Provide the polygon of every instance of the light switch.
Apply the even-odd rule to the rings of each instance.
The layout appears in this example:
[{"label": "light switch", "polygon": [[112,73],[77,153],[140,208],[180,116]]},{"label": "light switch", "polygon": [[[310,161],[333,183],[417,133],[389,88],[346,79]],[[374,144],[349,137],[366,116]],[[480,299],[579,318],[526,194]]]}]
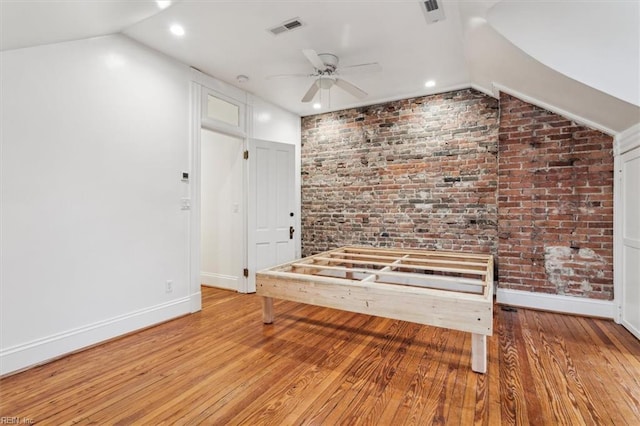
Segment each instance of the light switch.
[{"label": "light switch", "polygon": [[190,210],[191,208],[191,202],[190,198],[182,198],[181,201],[181,210]]}]

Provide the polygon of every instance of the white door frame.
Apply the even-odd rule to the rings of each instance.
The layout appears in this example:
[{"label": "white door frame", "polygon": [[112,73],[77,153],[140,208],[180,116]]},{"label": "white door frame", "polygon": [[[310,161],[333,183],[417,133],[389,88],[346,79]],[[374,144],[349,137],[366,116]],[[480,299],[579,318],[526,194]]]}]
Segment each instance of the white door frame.
[{"label": "white door frame", "polygon": [[[201,211],[201,129],[206,129],[242,139],[243,149],[247,151],[247,111],[246,94],[240,90],[217,81],[193,69],[190,85],[190,148],[189,193],[191,213],[190,217],[188,242],[188,262],[190,270],[190,279],[191,312],[200,311],[202,306],[200,285],[201,277]],[[204,117],[205,111],[206,94],[212,94],[238,106],[240,111],[240,125],[235,127],[223,122]],[[243,213],[242,240],[243,264],[247,266],[247,177],[247,167],[245,162],[243,166],[243,188],[242,207]],[[241,280],[238,287],[238,292],[247,292],[247,278],[240,274]]]},{"label": "white door frame", "polygon": [[[255,98],[246,92],[233,86],[229,85],[192,68],[190,77],[189,142],[189,165],[188,169],[189,175],[188,194],[191,204],[191,211],[188,217],[189,235],[185,238],[188,249],[185,261],[189,268],[189,289],[191,297],[191,313],[200,310],[202,305],[200,286],[201,260],[201,227],[200,199],[201,183],[201,129],[204,127],[214,131],[243,139],[243,150],[249,151],[249,137],[254,137],[254,118]],[[231,102],[242,107],[241,123],[237,128],[227,123],[203,120],[204,92],[205,88],[218,97]],[[295,191],[295,214],[296,232],[294,237],[296,257],[300,257],[301,245],[300,229],[301,231],[300,168],[300,144],[297,142],[295,150],[294,170]],[[244,257],[243,262],[250,274],[255,272],[255,264],[249,265],[252,260],[248,258],[248,162],[243,163],[243,235]],[[243,276],[240,292],[248,292],[248,279]]]}]

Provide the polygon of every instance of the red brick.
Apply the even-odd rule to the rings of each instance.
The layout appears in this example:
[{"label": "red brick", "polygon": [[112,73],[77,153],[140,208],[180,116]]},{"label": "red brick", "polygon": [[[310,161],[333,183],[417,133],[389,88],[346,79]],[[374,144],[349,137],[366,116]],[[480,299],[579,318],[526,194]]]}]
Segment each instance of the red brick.
[{"label": "red brick", "polygon": [[[581,126],[553,113],[534,107],[506,94],[500,94],[501,111],[509,111],[500,117],[498,174],[500,181],[498,188],[498,235],[508,233],[509,244],[499,244],[498,248],[500,287],[521,289],[524,283],[530,286],[530,291],[612,299],[613,295],[612,270],[612,199],[613,173],[612,138],[597,131]],[[567,252],[569,257],[553,259],[555,266],[536,272],[520,269],[515,276],[510,266],[522,267],[516,255],[527,256],[532,246],[542,257],[532,261],[543,266],[556,254]],[[528,129],[535,129],[535,140],[525,146],[521,143],[520,136],[514,129],[524,129],[516,124],[524,120]],[[593,259],[576,256],[580,251],[571,247],[594,250]],[[520,191],[531,196],[517,198],[515,193]],[[529,210],[528,220],[523,220],[523,210]],[[529,273],[529,279],[523,279],[523,273]],[[573,275],[567,275],[562,272],[570,270]],[[512,232],[514,228],[519,230],[517,236]],[[593,291],[597,284],[599,291]]]}]

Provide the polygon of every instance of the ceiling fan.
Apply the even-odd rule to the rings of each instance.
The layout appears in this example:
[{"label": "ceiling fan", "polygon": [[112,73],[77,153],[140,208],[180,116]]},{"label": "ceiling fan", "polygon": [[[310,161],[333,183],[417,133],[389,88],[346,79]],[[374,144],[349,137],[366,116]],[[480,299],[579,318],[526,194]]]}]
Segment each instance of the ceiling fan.
[{"label": "ceiling fan", "polygon": [[268,78],[291,77],[314,77],[315,79],[301,101],[304,102],[310,102],[320,89],[329,89],[335,85],[359,99],[364,99],[367,95],[365,91],[353,84],[339,77],[346,74],[373,72],[381,70],[379,63],[367,63],[338,68],[339,59],[335,54],[325,53],[318,54],[314,49],[304,49],[302,52],[313,66],[315,71],[311,74],[288,74],[272,76]]}]

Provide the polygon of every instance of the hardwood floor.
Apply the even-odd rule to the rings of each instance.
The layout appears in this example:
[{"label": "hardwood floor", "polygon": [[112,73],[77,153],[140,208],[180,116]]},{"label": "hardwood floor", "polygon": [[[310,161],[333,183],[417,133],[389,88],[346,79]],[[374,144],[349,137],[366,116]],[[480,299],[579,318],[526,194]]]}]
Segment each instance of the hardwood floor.
[{"label": "hardwood floor", "polygon": [[470,371],[470,334],[276,300],[274,325],[262,325],[259,297],[203,287],[203,311],[107,343],[1,380],[0,385],[0,417],[26,418],[40,424],[219,424],[278,425],[427,424],[640,425],[640,342],[620,326],[608,321],[525,310],[509,311],[496,306],[494,335],[488,339],[488,372],[485,376]]}]

